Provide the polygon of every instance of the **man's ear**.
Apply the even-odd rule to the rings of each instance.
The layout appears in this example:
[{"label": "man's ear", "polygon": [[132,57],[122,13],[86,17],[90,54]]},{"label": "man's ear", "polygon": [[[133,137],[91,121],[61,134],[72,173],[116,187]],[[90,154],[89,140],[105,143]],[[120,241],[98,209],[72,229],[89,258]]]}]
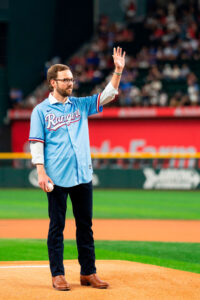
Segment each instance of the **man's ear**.
[{"label": "man's ear", "polygon": [[55,89],[56,82],[53,78],[52,80],[51,78],[50,83],[53,89],[54,87]]}]

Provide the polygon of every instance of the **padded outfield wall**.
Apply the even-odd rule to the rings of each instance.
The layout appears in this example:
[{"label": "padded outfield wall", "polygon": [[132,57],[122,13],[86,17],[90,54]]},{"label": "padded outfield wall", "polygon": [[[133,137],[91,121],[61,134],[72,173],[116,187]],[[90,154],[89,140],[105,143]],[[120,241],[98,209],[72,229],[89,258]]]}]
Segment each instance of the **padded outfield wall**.
[{"label": "padded outfield wall", "polygon": [[[192,168],[188,169],[175,169],[171,168],[167,169],[159,169],[155,170],[152,168],[142,168],[144,169],[134,170],[130,169],[126,170],[120,169],[94,169],[93,178],[93,184],[95,188],[127,188],[151,190],[159,190],[163,189],[168,190],[196,190],[200,189],[200,170]],[[5,188],[29,188],[38,187],[37,178],[37,174],[36,169],[27,168],[0,167],[0,187]]]},{"label": "padded outfield wall", "polygon": [[[194,107],[192,108],[148,108],[150,109],[140,108],[135,109],[127,108],[105,108],[102,113],[89,119],[89,125],[91,148],[92,153],[99,152],[103,153],[108,152],[116,153],[135,152],[145,153],[147,152],[154,153],[189,153],[194,154],[200,152],[200,141],[199,137],[200,127],[200,108]],[[165,189],[200,189],[200,176],[199,161],[192,159],[170,159],[167,164],[157,164],[156,167],[150,164],[144,164],[138,168],[131,167],[130,164],[123,168],[117,168],[112,165],[108,167],[104,165],[96,169],[94,163],[94,175],[93,182],[96,187],[119,188]],[[30,160],[22,165],[15,162],[15,170],[10,166],[5,166],[0,169],[0,182],[1,186],[37,186],[36,172],[31,167]],[[29,136],[30,111],[10,111],[10,116],[12,127],[12,152],[29,152],[28,136]]]},{"label": "padded outfield wall", "polygon": [[[133,108],[104,108],[104,112],[89,118],[89,125],[91,149],[92,152],[148,152],[157,153],[193,153],[200,152],[200,141],[199,137],[200,127],[200,107],[188,107],[184,108]],[[31,111],[25,110],[21,111],[13,110],[9,114],[12,126],[12,152],[28,152],[29,148],[28,138],[30,125],[30,117]]]}]

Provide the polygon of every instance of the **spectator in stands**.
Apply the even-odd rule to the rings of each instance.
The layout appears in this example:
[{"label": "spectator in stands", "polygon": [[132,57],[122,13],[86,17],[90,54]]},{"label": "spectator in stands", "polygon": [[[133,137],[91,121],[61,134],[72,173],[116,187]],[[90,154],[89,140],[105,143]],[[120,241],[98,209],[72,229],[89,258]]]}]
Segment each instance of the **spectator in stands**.
[{"label": "spectator in stands", "polygon": [[181,71],[178,65],[176,64],[175,64],[172,69],[171,76],[172,79],[176,80],[180,79],[181,73]]},{"label": "spectator in stands", "polygon": [[180,71],[180,77],[183,79],[187,78],[188,74],[189,76],[190,71],[189,66],[188,68],[187,64],[183,64],[183,65]]},{"label": "spectator in stands", "polygon": [[158,65],[153,65],[149,71],[149,74],[148,74],[146,79],[149,81],[158,80],[162,79],[163,76],[162,75],[157,66]]},{"label": "spectator in stands", "polygon": [[125,16],[125,18],[128,23],[130,22],[130,23],[134,21],[136,14],[137,9],[136,2],[137,1],[132,0],[128,1],[128,2],[125,9],[126,9]]},{"label": "spectator in stands", "polygon": [[199,84],[197,82],[197,78],[194,73],[190,73],[188,76],[187,80],[188,88],[188,94],[191,105],[197,105],[199,102]]},{"label": "spectator in stands", "polygon": [[11,103],[11,106],[16,109],[17,109],[22,107],[23,93],[21,89],[17,87],[12,87],[10,90],[9,95]]},{"label": "spectator in stands", "polygon": [[163,70],[163,78],[166,79],[171,79],[172,75],[171,77],[172,73],[172,68],[170,64],[165,64]]},{"label": "spectator in stands", "polygon": [[[158,105],[162,106],[169,105],[175,106],[180,105],[194,105],[199,104],[199,86],[197,78],[192,80],[190,61],[195,60],[200,60],[200,36],[199,32],[200,22],[199,11],[194,3],[184,3],[171,1],[161,8],[157,4],[156,8],[148,13],[143,23],[140,24],[141,31],[144,28],[144,36],[137,33],[132,23],[135,19],[136,9],[136,2],[131,0],[126,2],[126,17],[127,23],[112,23],[108,16],[102,15],[97,26],[97,33],[90,45],[79,54],[74,55],[67,63],[71,66],[77,80],[76,84],[79,89],[79,93],[84,96],[84,90],[91,84],[90,90],[99,90],[103,81],[107,81],[112,71],[112,60],[110,56],[110,52],[116,42],[124,43],[127,48],[127,69],[125,74],[123,74],[121,86],[122,92],[118,98],[122,97],[121,101],[119,100],[120,105],[137,106],[145,106]],[[168,101],[167,93],[168,91],[163,81],[167,80],[167,85],[170,85],[170,81],[187,80],[188,88],[182,96],[175,94],[170,96]],[[42,95],[38,91],[36,94],[37,102],[41,101]],[[117,105],[117,102],[113,102],[109,105]],[[156,90],[154,87],[162,87]],[[36,101],[28,101],[33,103]],[[76,94],[76,87],[74,91]]]}]

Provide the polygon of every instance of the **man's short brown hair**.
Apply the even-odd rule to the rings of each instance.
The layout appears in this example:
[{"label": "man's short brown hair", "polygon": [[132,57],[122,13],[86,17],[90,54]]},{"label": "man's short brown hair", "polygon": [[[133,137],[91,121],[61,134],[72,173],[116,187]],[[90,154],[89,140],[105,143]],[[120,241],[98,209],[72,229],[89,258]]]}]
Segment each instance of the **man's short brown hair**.
[{"label": "man's short brown hair", "polygon": [[47,74],[47,81],[49,86],[49,90],[52,91],[53,91],[53,88],[50,82],[53,78],[55,80],[57,77],[57,73],[61,71],[67,70],[71,70],[70,69],[67,65],[61,64],[55,64],[53,65],[48,69]]}]

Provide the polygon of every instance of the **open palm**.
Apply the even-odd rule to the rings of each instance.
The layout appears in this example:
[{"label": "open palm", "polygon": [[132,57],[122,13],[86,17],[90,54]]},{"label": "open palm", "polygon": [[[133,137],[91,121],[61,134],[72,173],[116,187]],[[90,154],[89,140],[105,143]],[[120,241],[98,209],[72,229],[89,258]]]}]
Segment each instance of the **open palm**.
[{"label": "open palm", "polygon": [[116,69],[119,69],[117,70],[122,71],[125,65],[125,56],[126,52],[124,51],[122,55],[122,48],[118,47],[117,48],[113,48],[113,58]]}]

